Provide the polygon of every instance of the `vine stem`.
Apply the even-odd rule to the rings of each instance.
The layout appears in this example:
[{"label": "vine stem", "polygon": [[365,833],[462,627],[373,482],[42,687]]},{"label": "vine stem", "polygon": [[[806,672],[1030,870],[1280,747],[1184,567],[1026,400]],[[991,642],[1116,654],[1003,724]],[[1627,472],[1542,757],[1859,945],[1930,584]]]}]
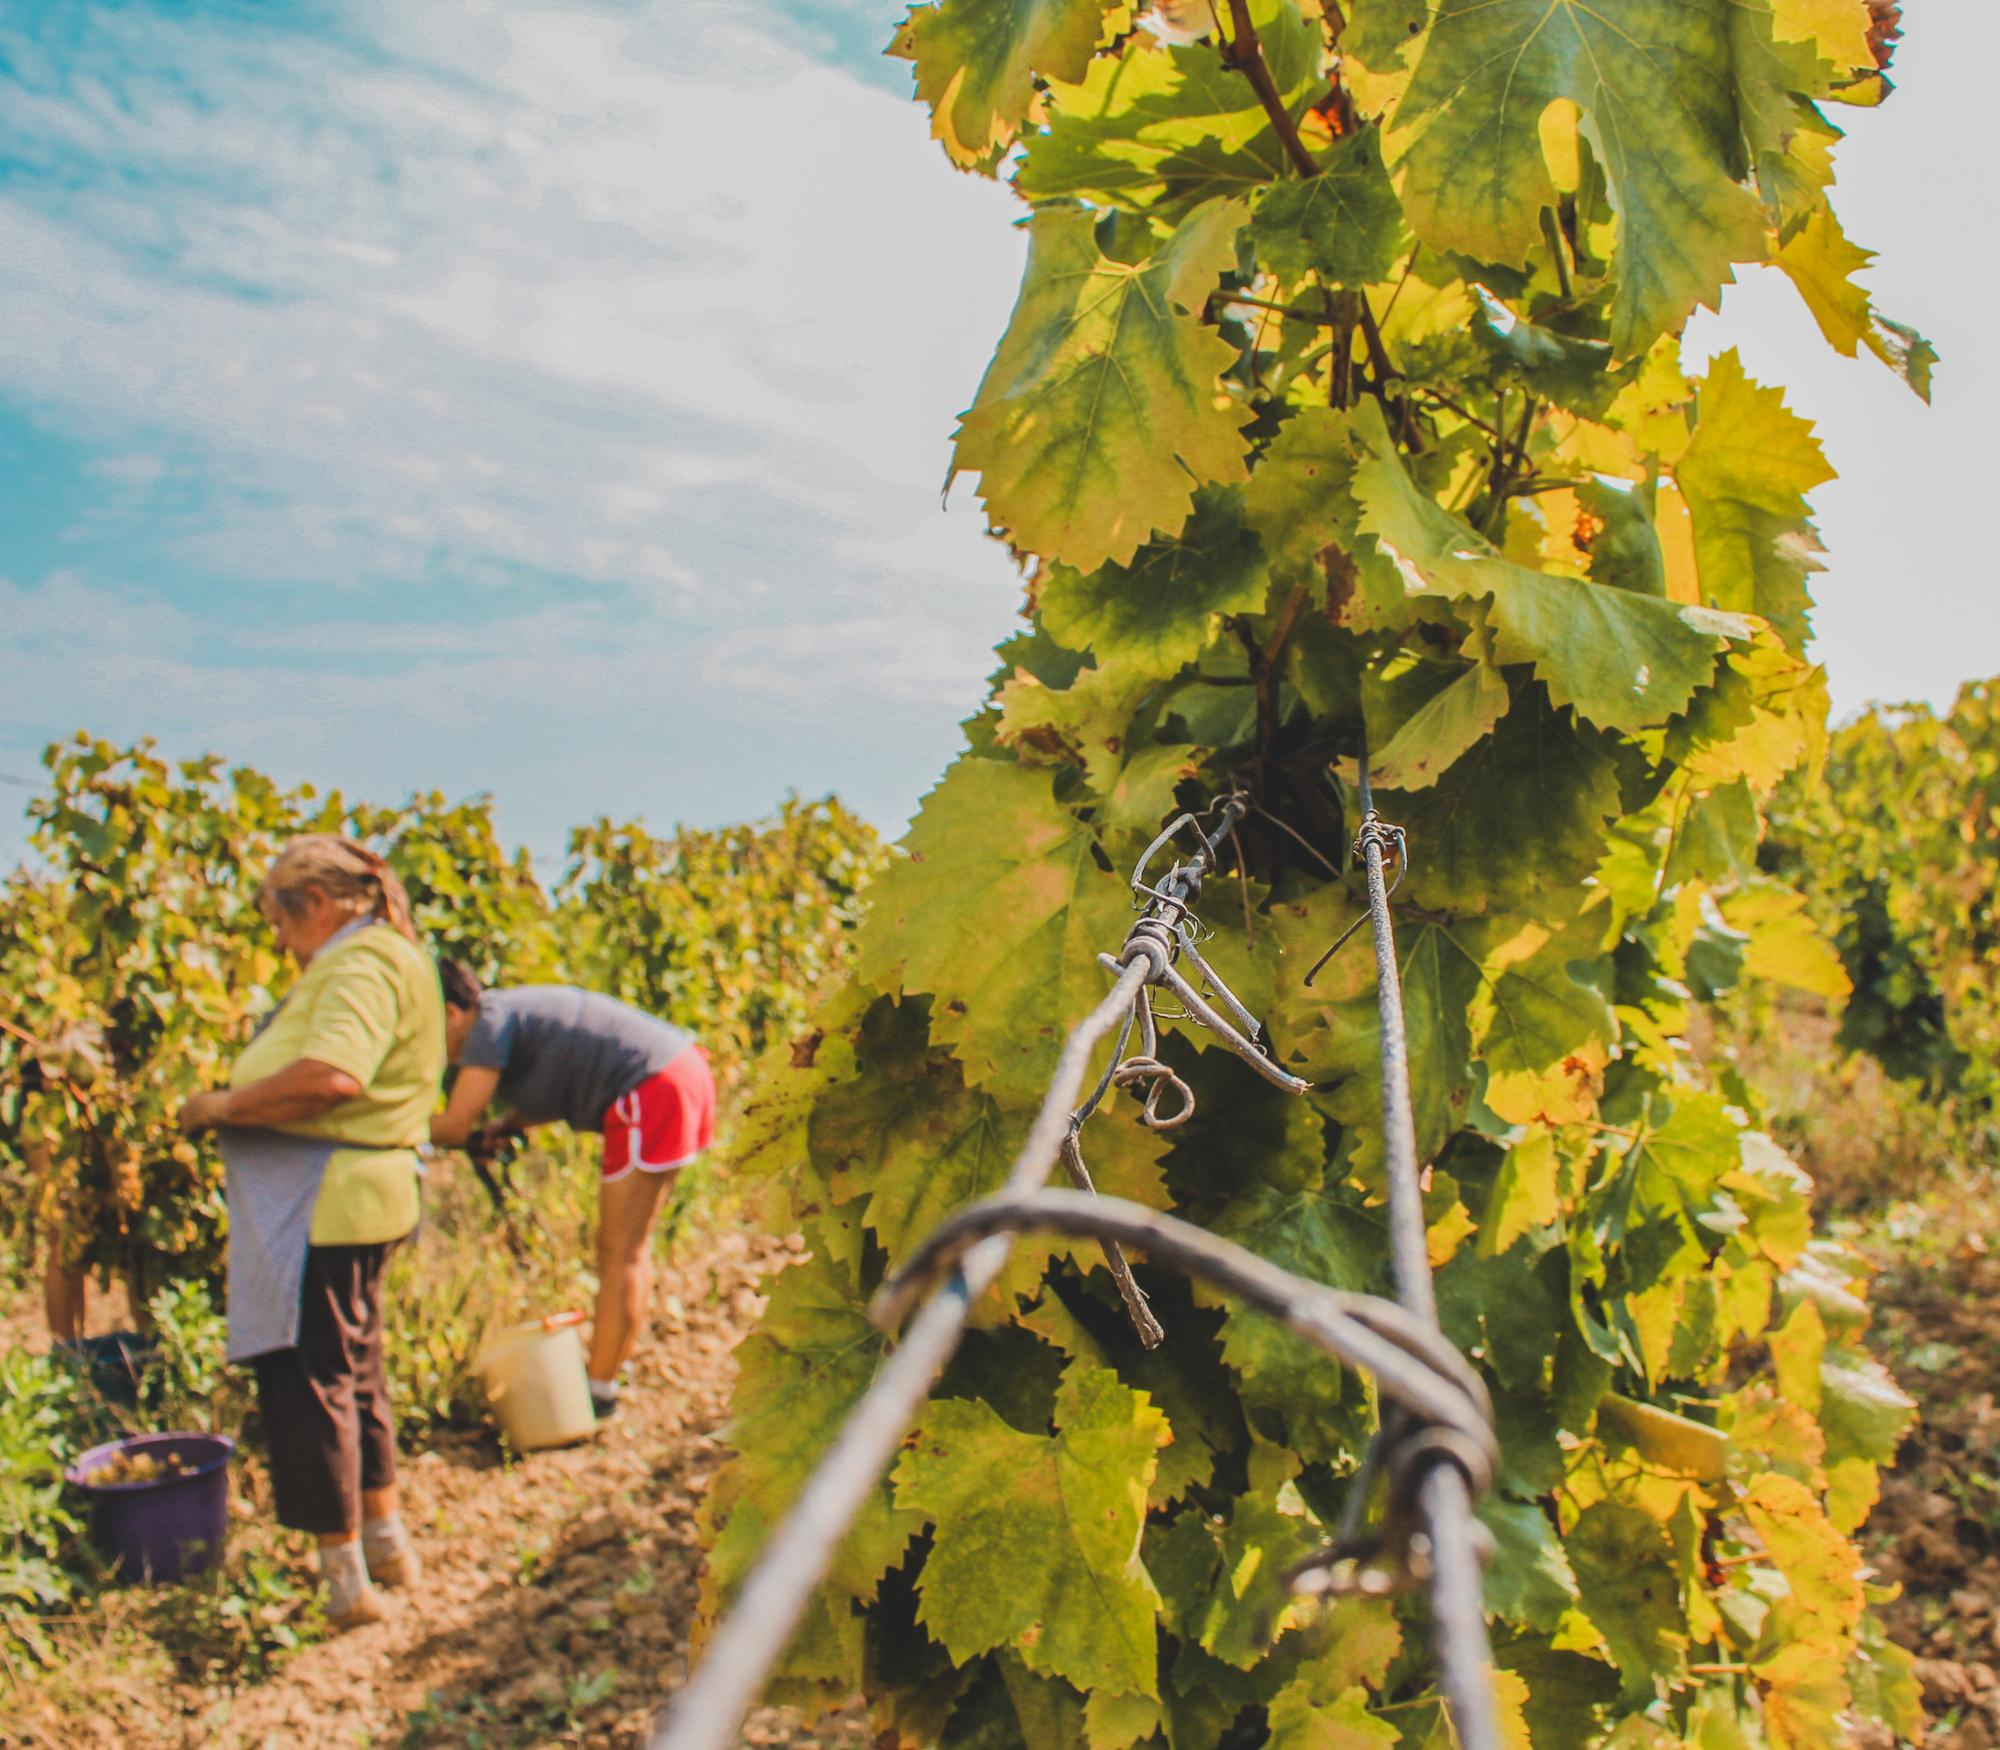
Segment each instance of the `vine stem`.
[{"label": "vine stem", "polygon": [[0,1018],[0,1029],[39,1052],[52,1049],[34,1036],[4,1018]]},{"label": "vine stem", "polygon": [[1244,73],[1249,80],[1293,164],[1303,178],[1316,177],[1319,168],[1302,139],[1272,75],[1250,14],[1248,0],[1230,0],[1231,32],[1221,51],[1224,64]]},{"label": "vine stem", "polygon": [[1306,590],[1294,591],[1281,609],[1268,642],[1253,654],[1253,671],[1256,683],[1257,723],[1257,757],[1260,768],[1268,761],[1271,738],[1275,731],[1277,680],[1283,651],[1295,629],[1306,604]]},{"label": "vine stem", "polygon": [[[1229,0],[1231,31],[1220,52],[1224,64],[1246,75],[1291,163],[1301,177],[1311,179],[1320,175],[1320,166],[1306,146],[1276,84],[1249,12],[1249,0]],[[1360,324],[1379,394],[1386,396],[1388,382],[1401,374],[1390,361],[1378,326],[1365,294],[1356,294]]]}]

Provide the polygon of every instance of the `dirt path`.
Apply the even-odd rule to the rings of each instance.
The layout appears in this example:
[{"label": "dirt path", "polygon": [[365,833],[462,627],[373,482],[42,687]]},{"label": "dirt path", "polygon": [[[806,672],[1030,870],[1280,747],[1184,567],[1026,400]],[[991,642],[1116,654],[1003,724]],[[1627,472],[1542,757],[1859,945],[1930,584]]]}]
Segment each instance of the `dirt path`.
[{"label": "dirt path", "polygon": [[[719,1456],[718,1435],[734,1373],[733,1352],[762,1307],[756,1284],[787,1255],[781,1241],[728,1232],[705,1255],[661,1272],[654,1331],[636,1355],[629,1399],[596,1442],[507,1464],[490,1435],[452,1436],[404,1464],[405,1511],[430,1570],[420,1596],[397,1598],[388,1621],[308,1648],[265,1684],[222,1698],[183,1688],[155,1697],[151,1725],[136,1724],[129,1704],[99,1719],[67,1717],[65,1741],[193,1750],[193,1746],[625,1745],[640,1742],[660,1700],[684,1678],[700,1567],[695,1515]],[[767,1710],[746,1726],[747,1743],[840,1744],[866,1741],[838,1725],[808,1734],[790,1716]]]},{"label": "dirt path", "polygon": [[[735,1349],[761,1310],[760,1283],[791,1249],[770,1237],[733,1232],[688,1241],[683,1258],[662,1272],[654,1331],[638,1352],[629,1402],[596,1442],[507,1464],[490,1434],[453,1434],[405,1463],[406,1512],[431,1570],[421,1596],[397,1599],[388,1622],[308,1648],[266,1683],[225,1696],[162,1682],[106,1687],[101,1713],[71,1708],[20,1742],[125,1745],[147,1750],[296,1745],[455,1746],[631,1745],[641,1742],[659,1701],[684,1679],[700,1568],[695,1516],[717,1462]],[[1922,1418],[1890,1472],[1863,1540],[1879,1575],[1905,1589],[1885,1613],[1893,1637],[1916,1654],[1935,1750],[1997,1750],[2000,1734],[2000,1240],[1989,1254],[1985,1234],[2000,1232],[2000,1191],[1988,1197],[1892,1209],[1869,1237],[1883,1264],[1872,1343],[1922,1404]],[[858,1718],[807,1729],[787,1713],[767,1709],[746,1724],[744,1742],[777,1745],[862,1745],[869,1737]]]},{"label": "dirt path", "polygon": [[2000,1743],[2000,1414],[1995,1395],[2000,1382],[2000,1257],[1988,1251],[1987,1234],[1999,1231],[2000,1197],[1990,1195],[1926,1211],[1891,1212],[1892,1247],[1873,1296],[1878,1312],[1874,1337],[1884,1359],[1920,1404],[1920,1418],[1883,1482],[1882,1498],[1864,1533],[1864,1544],[1882,1579],[1901,1584],[1904,1594],[1883,1612],[1892,1637],[1916,1655],[1933,1750],[1989,1750]]}]

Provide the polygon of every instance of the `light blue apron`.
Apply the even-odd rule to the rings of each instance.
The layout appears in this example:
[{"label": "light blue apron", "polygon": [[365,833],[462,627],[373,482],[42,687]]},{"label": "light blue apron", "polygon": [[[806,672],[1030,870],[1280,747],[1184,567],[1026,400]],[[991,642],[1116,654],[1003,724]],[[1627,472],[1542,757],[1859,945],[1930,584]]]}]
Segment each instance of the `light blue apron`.
[{"label": "light blue apron", "polygon": [[297,1344],[304,1277],[314,1207],[330,1159],[344,1144],[329,1139],[298,1137],[266,1129],[228,1128],[217,1133],[225,1168],[229,1232],[227,1284],[227,1360],[237,1362]]}]

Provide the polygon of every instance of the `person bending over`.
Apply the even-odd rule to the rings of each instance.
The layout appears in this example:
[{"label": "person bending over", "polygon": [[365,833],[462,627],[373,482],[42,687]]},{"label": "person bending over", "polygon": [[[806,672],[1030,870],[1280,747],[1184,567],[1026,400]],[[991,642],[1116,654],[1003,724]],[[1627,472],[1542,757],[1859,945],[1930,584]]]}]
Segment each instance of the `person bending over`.
[{"label": "person bending over", "polygon": [[485,1131],[521,1130],[556,1122],[604,1136],[597,1249],[599,1281],[588,1363],[591,1398],[600,1418],[616,1410],[619,1375],[643,1328],[651,1286],[649,1232],[679,1172],[711,1145],[716,1092],[705,1053],[690,1034],[611,998],[563,985],[486,990],[463,964],[446,960],[440,967],[445,1002],[447,1050],[457,1072],[443,1111],[430,1125],[433,1145],[458,1149],[476,1142],[487,1107],[498,1097],[504,1115]]}]

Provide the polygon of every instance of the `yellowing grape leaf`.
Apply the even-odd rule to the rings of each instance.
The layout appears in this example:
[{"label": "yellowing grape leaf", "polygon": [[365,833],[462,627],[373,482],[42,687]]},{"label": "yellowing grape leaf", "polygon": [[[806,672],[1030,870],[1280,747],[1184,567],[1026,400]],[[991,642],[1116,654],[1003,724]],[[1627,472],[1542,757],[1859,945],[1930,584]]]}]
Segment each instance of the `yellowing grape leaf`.
[{"label": "yellowing grape leaf", "polygon": [[1545,108],[1564,98],[1579,106],[1582,130],[1604,171],[1618,224],[1612,342],[1619,357],[1641,353],[1657,334],[1679,325],[1697,303],[1714,303],[1735,262],[1762,259],[1766,224],[1757,200],[1740,182],[1743,152],[1735,99],[1730,0],[1599,0],[1438,0],[1411,84],[1396,113],[1388,145],[1404,171],[1404,200],[1411,225],[1424,242],[1483,260],[1522,266],[1540,237],[1540,212],[1557,200],[1537,125]]},{"label": "yellowing grape leaf", "polygon": [[1794,650],[1803,645],[1808,607],[1807,578],[1821,566],[1804,494],[1834,477],[1809,424],[1789,412],[1779,391],[1761,387],[1747,377],[1734,349],[1717,355],[1699,388],[1699,420],[1676,474],[1693,518],[1696,554],[1703,591],[1710,603],[1726,610],[1755,613],[1770,621]]},{"label": "yellowing grape leaf", "polygon": [[1098,867],[1091,831],[1053,800],[1053,776],[1001,760],[962,758],[929,795],[904,842],[911,854],[890,864],[870,891],[873,928],[864,933],[855,957],[859,975],[878,989],[931,994],[933,1035],[956,1050],[969,1082],[996,1089],[1031,1107],[1038,1102],[1066,1031],[1103,997],[1109,981],[1094,959],[1098,951],[1116,953],[1131,922],[1129,891],[1122,878]]},{"label": "yellowing grape leaf", "polygon": [[917,94],[933,111],[932,131],[953,161],[963,166],[979,165],[1016,135],[1035,97],[1035,78],[1081,79],[1098,44],[1128,27],[1130,8],[1102,0],[938,0],[911,10],[891,50],[914,61]]},{"label": "yellowing grape leaf", "polygon": [[1148,681],[1194,660],[1213,638],[1221,615],[1256,613],[1263,608],[1271,580],[1257,536],[1245,523],[1242,496],[1232,488],[1208,487],[1196,493],[1191,518],[1177,535],[1157,538],[1142,548],[1129,565],[1112,562],[1089,574],[1059,564],[1048,568],[1035,597],[1043,627],[1069,648],[1092,651],[1106,669],[1137,669]]},{"label": "yellowing grape leaf", "polygon": [[1057,1390],[1054,1434],[1046,1438],[1013,1430],[983,1402],[944,1398],[929,1405],[896,1467],[893,1484],[899,1508],[926,1516],[937,1529],[920,1583],[919,1620],[959,1663],[1003,1645],[1015,1649],[1030,1669],[1090,1689],[1157,1696],[1154,1616],[1159,1599],[1138,1554],[1148,1488],[1165,1422],[1156,1409],[1106,1370],[1072,1363]]},{"label": "yellowing grape leaf", "polygon": [[1326,285],[1359,288],[1388,279],[1406,244],[1402,210],[1381,157],[1381,141],[1375,129],[1366,128],[1340,139],[1318,158],[1319,173],[1309,178],[1291,177],[1273,183],[1260,197],[1248,232],[1263,265],[1288,283],[1316,273]]},{"label": "yellowing grape leaf", "polygon": [[1554,700],[1604,728],[1632,730],[1657,724],[1683,709],[1714,672],[1717,656],[1732,638],[1748,639],[1753,627],[1737,617],[1556,573],[1534,571],[1501,558],[1488,541],[1417,488],[1401,463],[1372,402],[1356,416],[1355,427],[1374,454],[1354,471],[1353,490],[1362,508],[1361,526],[1404,571],[1412,587],[1452,601],[1485,599],[1494,653],[1501,663],[1532,663]]},{"label": "yellowing grape leaf", "polygon": [[1583,1121],[1594,1115],[1595,1098],[1616,1029],[1608,1002],[1600,990],[1576,978],[1571,966],[1593,962],[1604,946],[1605,914],[1600,910],[1576,911],[1554,917],[1547,923],[1495,918],[1462,931],[1469,948],[1479,954],[1483,979],[1470,1011],[1476,1056],[1487,1068],[1486,1104],[1508,1122],[1553,1125]]},{"label": "yellowing grape leaf", "polygon": [[1375,1717],[1371,1712],[1369,1692],[1356,1685],[1322,1700],[1323,1690],[1307,1674],[1287,1684],[1269,1704],[1266,1750],[1391,1750],[1403,1740],[1395,1721]]},{"label": "yellowing grape leaf", "polygon": [[1843,71],[1875,65],[1870,43],[1871,10],[1867,0],[1770,0],[1776,36],[1785,40],[1810,42],[1820,58]]},{"label": "yellowing grape leaf", "polygon": [[[1013,749],[1023,764],[1080,765],[1092,790],[1102,794],[1109,790],[1124,769],[1128,730],[1137,699],[1153,683],[1144,675],[1086,667],[1066,687],[1054,688],[1022,670],[1000,688],[995,700],[1000,714],[994,737],[999,745]],[[1156,811],[1148,819],[1155,826],[1161,815]]]},{"label": "yellowing grape leaf", "polygon": [[1561,1187],[1564,1169],[1552,1131],[1533,1130],[1509,1147],[1496,1179],[1478,1242],[1481,1256],[1498,1256],[1535,1228],[1552,1223],[1563,1210]]},{"label": "yellowing grape leaf", "polygon": [[1862,344],[1902,377],[1925,402],[1930,400],[1932,370],[1938,358],[1935,349],[1915,331],[1879,316],[1868,293],[1851,280],[1874,260],[1874,253],[1849,242],[1831,208],[1822,205],[1774,256],[1777,265],[1795,285],[1829,344],[1846,357],[1854,357]]},{"label": "yellowing grape leaf", "polygon": [[1755,1478],[1743,1495],[1743,1510],[1771,1560],[1786,1580],[1795,1621],[1806,1637],[1823,1645],[1840,1642],[1858,1621],[1864,1604],[1858,1551],[1830,1525],[1813,1492],[1800,1480],[1774,1472]]},{"label": "yellowing grape leaf", "polygon": [[1826,1332],[1818,1307],[1809,1299],[1802,1299],[1782,1324],[1771,1331],[1769,1341],[1779,1392],[1788,1400],[1816,1416],[1820,1413],[1822,1359],[1826,1346]]},{"label": "yellowing grape leaf", "polygon": [[1010,323],[956,436],[953,471],[978,471],[989,517],[1018,545],[1088,573],[1110,559],[1126,564],[1153,533],[1177,534],[1191,511],[1195,487],[1243,480],[1247,410],[1221,384],[1236,351],[1202,321],[1208,298],[1234,260],[1234,240],[1247,212],[1239,201],[1217,200],[1202,207],[1150,258],[1134,265],[1100,253],[1090,213],[1045,209],[1029,222],[1029,262]]}]

